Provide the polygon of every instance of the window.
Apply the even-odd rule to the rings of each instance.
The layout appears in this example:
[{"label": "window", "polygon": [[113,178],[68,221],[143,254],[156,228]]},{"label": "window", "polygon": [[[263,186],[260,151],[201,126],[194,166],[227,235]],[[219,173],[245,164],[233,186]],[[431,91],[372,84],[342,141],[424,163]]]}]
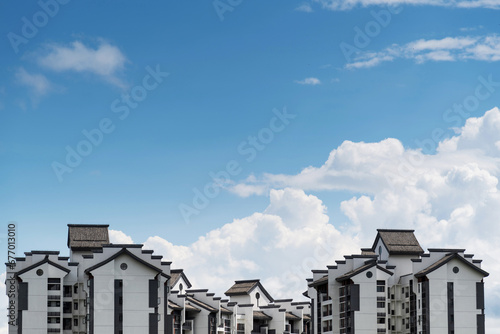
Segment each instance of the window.
[{"label": "window", "polygon": [[73,289],[73,293],[76,294],[78,294],[78,285],[75,284]]},{"label": "window", "polygon": [[78,319],[76,318],[74,319],[73,320],[73,324],[74,326],[78,326]]},{"label": "window", "polygon": [[385,302],[377,302],[377,308],[385,308]]},{"label": "window", "polygon": [[377,280],[377,292],[385,292],[385,281],[381,280]]},{"label": "window", "polygon": [[385,320],[387,319],[383,318],[377,318],[377,324],[385,324]]},{"label": "window", "polygon": [[245,324],[243,323],[238,323],[237,326],[237,334],[244,334],[245,332]]},{"label": "window", "polygon": [[63,313],[72,313],[72,303],[70,302],[63,302]]},{"label": "window", "polygon": [[48,283],[48,290],[49,290],[53,291],[60,290],[60,284],[56,283]]},{"label": "window", "polygon": [[44,273],[42,269],[38,269],[36,272],[36,273],[38,276],[42,276]]},{"label": "window", "polygon": [[47,319],[47,323],[51,324],[55,324],[60,323],[60,318],[58,317],[48,317]]},{"label": "window", "polygon": [[63,293],[63,297],[72,297],[72,287],[68,285],[64,285],[63,290],[64,288]]},{"label": "window", "polygon": [[55,301],[49,300],[47,304],[48,307],[60,307],[60,301]]},{"label": "window", "polygon": [[73,308],[74,310],[78,310],[78,302],[74,302],[73,304]]},{"label": "window", "polygon": [[64,318],[63,321],[63,330],[71,330],[72,326],[71,318]]}]

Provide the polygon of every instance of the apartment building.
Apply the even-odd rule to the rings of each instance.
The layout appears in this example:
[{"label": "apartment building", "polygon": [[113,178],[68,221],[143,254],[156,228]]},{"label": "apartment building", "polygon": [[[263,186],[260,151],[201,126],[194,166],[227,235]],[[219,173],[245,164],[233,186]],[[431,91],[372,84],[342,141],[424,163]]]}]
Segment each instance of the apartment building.
[{"label": "apartment building", "polygon": [[236,328],[236,334],[293,334],[309,334],[310,324],[310,304],[308,301],[304,302],[295,302],[291,299],[274,299],[267,291],[258,279],[246,280],[235,281],[234,285],[224,293],[230,298],[230,302],[226,306],[231,307],[235,316]]},{"label": "apartment building", "polygon": [[10,304],[15,306],[15,317],[9,326],[9,333],[23,334],[58,333],[87,333],[91,334],[110,333],[166,333],[165,316],[168,310],[167,300],[170,275],[170,262],[165,262],[151,250],[144,250],[142,245],[129,244],[123,245],[109,244],[108,225],[79,225],[69,224],[68,229],[68,245],[70,252],[70,257],[59,256],[59,251],[32,251],[16,259],[16,267],[7,269],[7,279],[16,286],[16,293],[10,296]]},{"label": "apartment building", "polygon": [[260,333],[270,327],[269,334],[289,334],[293,333],[308,334],[306,328],[309,322],[309,302],[295,303],[291,300],[274,300],[258,280],[238,281],[226,293],[231,299],[223,299],[205,289],[195,289],[182,269],[170,269],[171,262],[163,261],[161,255],[155,255],[153,250],[144,249],[142,244],[111,244],[109,240],[108,225],[87,225],[69,224],[67,242],[70,256],[60,256],[59,251],[36,251],[26,252],[24,257],[16,257],[16,265],[7,264],[7,293],[9,297],[9,334],[57,333],[70,334],[233,334],[249,334],[255,330]]},{"label": "apartment building", "polygon": [[484,285],[483,278],[489,274],[481,268],[481,260],[473,259],[473,254],[466,254],[464,249],[428,249],[427,253],[422,249],[412,230],[379,229],[372,247],[363,249],[360,254],[346,256],[324,270],[312,270],[313,278],[308,279],[308,288],[306,295],[311,299],[313,328],[313,334],[355,334],[395,333],[408,334],[484,334]]}]

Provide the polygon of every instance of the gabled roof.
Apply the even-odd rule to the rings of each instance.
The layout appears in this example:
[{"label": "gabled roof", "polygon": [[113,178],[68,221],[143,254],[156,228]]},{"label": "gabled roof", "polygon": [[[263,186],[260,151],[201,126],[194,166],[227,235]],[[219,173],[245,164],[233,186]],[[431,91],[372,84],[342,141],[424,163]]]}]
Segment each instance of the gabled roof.
[{"label": "gabled roof", "polygon": [[415,274],[415,277],[419,278],[425,276],[430,273],[444,265],[450,261],[454,259],[456,259],[483,275],[485,277],[489,276],[489,273],[483,270],[477,266],[471,263],[457,253],[452,253],[445,255],[445,256],[428,267],[422,270]]},{"label": "gabled roof", "polygon": [[372,247],[372,251],[376,253],[378,252],[375,248],[379,240],[381,238],[383,243],[389,252],[390,255],[416,255],[423,254],[424,252],[414,234],[414,230],[383,229],[378,229],[378,231],[376,238]]},{"label": "gabled roof", "polygon": [[167,277],[167,278],[171,277],[163,273],[162,269],[159,268],[147,262],[139,257],[135,255],[125,248],[122,248],[122,249],[106,259],[86,269],[85,272],[87,274],[96,269],[112,261],[121,255],[126,255],[132,258],[138,262],[161,274],[161,275]]},{"label": "gabled roof", "polygon": [[171,269],[170,274],[171,277],[170,282],[170,287],[172,288],[179,280],[182,277],[185,282],[187,285],[187,289],[191,288],[192,286],[188,279],[186,275],[184,274],[183,269]]},{"label": "gabled roof", "polygon": [[230,310],[222,306],[220,306],[221,312],[222,313],[227,314],[231,314],[234,313]]},{"label": "gabled roof", "polygon": [[217,313],[218,311],[218,309],[211,306],[199,300],[194,298],[195,297],[186,296],[186,300],[195,305],[199,307],[201,307],[207,310],[212,313]]},{"label": "gabled roof", "polygon": [[247,295],[257,287],[261,288],[260,289],[266,296],[270,301],[274,301],[274,300],[261,284],[259,279],[255,279],[253,280],[245,280],[235,281],[235,283],[230,289],[225,292],[225,295],[229,296],[246,295]]},{"label": "gabled roof", "polygon": [[286,312],[286,320],[301,320],[301,318],[300,317],[296,315],[291,312]]},{"label": "gabled roof", "polygon": [[168,307],[169,307],[174,310],[182,310],[182,307],[178,305],[170,300],[168,300]]},{"label": "gabled roof", "polygon": [[67,244],[70,249],[75,250],[90,250],[100,248],[105,244],[109,244],[109,238],[108,229],[109,225],[96,225],[74,224],[68,224],[68,235]]},{"label": "gabled roof", "polygon": [[65,273],[69,273],[72,271],[52,261],[50,261],[48,256],[47,255],[44,259],[36,263],[17,272],[16,275],[17,276],[21,275],[33,269],[38,267],[43,264],[47,263],[61,270],[67,272]]},{"label": "gabled roof", "polygon": [[314,281],[307,286],[311,287],[320,286],[320,285],[327,284],[328,282],[328,275],[326,275],[322,277],[315,281]]},{"label": "gabled roof", "polygon": [[262,320],[271,320],[274,319],[270,316],[261,311],[255,311],[254,309],[253,314],[253,319]]},{"label": "gabled roof", "polygon": [[189,303],[186,303],[185,306],[185,311],[188,312],[200,312],[202,311],[198,308],[194,306]]},{"label": "gabled roof", "polygon": [[377,265],[375,261],[373,261],[346,273],[336,278],[336,281],[340,282],[346,280],[347,280],[373,267],[375,267],[380,270],[392,276],[393,274],[392,272],[378,265]]}]

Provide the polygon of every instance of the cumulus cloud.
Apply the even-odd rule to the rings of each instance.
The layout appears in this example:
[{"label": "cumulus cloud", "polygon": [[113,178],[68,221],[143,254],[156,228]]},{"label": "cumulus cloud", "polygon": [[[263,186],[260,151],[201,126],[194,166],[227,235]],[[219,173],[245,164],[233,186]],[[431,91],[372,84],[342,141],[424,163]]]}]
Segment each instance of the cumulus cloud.
[{"label": "cumulus cloud", "polygon": [[114,244],[132,244],[134,243],[131,237],[125,234],[124,232],[116,230],[109,230],[109,234],[110,242]]},{"label": "cumulus cloud", "polygon": [[439,62],[447,61],[449,62],[473,60],[493,62],[500,61],[500,36],[494,34],[492,35],[473,37],[466,36],[458,37],[448,37],[440,39],[418,40],[402,45],[395,44],[388,47],[381,51],[375,52],[360,52],[354,57],[353,61],[347,64],[346,68],[354,69],[374,67],[384,62],[389,62],[398,59],[410,59],[420,64],[430,61]]},{"label": "cumulus cloud", "polygon": [[325,9],[338,11],[339,10],[350,10],[357,7],[380,6],[387,6],[412,5],[425,6],[423,5],[432,6],[448,7],[463,8],[482,8],[499,9],[500,5],[497,0],[452,0],[454,1],[446,0],[313,0],[313,2],[318,3]]},{"label": "cumulus cloud", "polygon": [[[292,187],[310,192],[331,190],[356,193],[340,203],[340,208],[346,219],[343,232],[365,242],[371,238],[376,228],[414,228],[420,241],[427,247],[463,247],[484,259],[483,267],[492,274],[486,280],[489,296],[500,295],[500,260],[490,252],[500,244],[497,222],[500,212],[500,194],[499,190],[500,162],[500,109],[494,108],[481,117],[469,118],[455,136],[440,142],[436,154],[425,154],[419,149],[405,148],[399,140],[390,138],[374,143],[357,143],[346,141],[332,151],[324,164],[318,167],[308,166],[298,174],[290,175],[269,173],[247,179],[232,187],[233,192],[245,196],[263,194],[265,190]],[[500,314],[500,304],[497,299],[489,298],[489,308],[493,314]],[[429,49],[435,46],[427,45]]]},{"label": "cumulus cloud", "polygon": [[308,78],[303,79],[305,80],[298,80],[294,81],[295,83],[303,85],[317,85],[321,84],[321,81],[319,79],[312,77]]},{"label": "cumulus cloud", "polygon": [[121,88],[125,88],[125,84],[119,77],[120,72],[123,70],[127,59],[117,47],[105,42],[101,42],[98,47],[94,48],[85,45],[79,41],[74,41],[69,45],[51,44],[46,47],[45,54],[41,56],[37,59],[38,63],[43,67],[58,72],[71,71],[83,73],[91,73],[100,77],[108,82]]},{"label": "cumulus cloud", "polygon": [[287,188],[269,191],[270,204],[264,211],[255,213],[247,217],[235,220],[202,236],[193,244],[186,246],[173,244],[159,236],[150,237],[145,241],[145,246],[173,261],[172,268],[184,268],[190,280],[199,288],[209,288],[221,295],[229,288],[233,281],[238,279],[261,278],[265,284],[269,283],[268,287],[273,296],[277,298],[292,297],[296,299],[303,298],[301,294],[306,288],[305,278],[311,276],[311,269],[322,268],[335,259],[335,255],[356,252],[359,247],[356,239],[340,232],[329,220],[324,204],[316,196],[308,195],[302,190]]}]

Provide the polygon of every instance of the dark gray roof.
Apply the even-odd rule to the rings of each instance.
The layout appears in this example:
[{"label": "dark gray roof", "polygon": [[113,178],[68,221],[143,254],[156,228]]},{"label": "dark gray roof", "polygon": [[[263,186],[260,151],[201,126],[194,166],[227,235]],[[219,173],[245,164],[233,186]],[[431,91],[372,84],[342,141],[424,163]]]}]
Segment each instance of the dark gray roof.
[{"label": "dark gray roof", "polygon": [[170,309],[178,310],[182,310],[182,307],[178,305],[170,300],[168,300],[168,307],[172,308]]},{"label": "dark gray roof", "polygon": [[300,317],[296,315],[291,312],[286,312],[286,320],[301,320],[301,318]]},{"label": "dark gray roof", "polygon": [[72,224],[68,224],[68,237],[67,244],[70,249],[75,250],[90,250],[98,248],[102,248],[102,245],[109,244],[109,238],[108,229],[109,225],[94,225]]},{"label": "dark gray roof", "polygon": [[348,272],[336,278],[336,281],[340,282],[346,280],[350,279],[350,278],[359,274],[371,268],[376,266],[376,268],[385,272],[391,275],[392,277],[393,273],[392,272],[376,264],[375,260],[374,262],[368,263],[358,268]]},{"label": "dark gray roof", "polygon": [[253,311],[253,318],[259,320],[271,320],[274,319],[270,316],[261,311]]},{"label": "dark gray roof", "polygon": [[234,313],[230,310],[222,306],[220,306],[221,312],[227,314],[231,314]]},{"label": "dark gray roof", "polygon": [[382,241],[388,250],[390,255],[416,255],[423,254],[424,252],[414,234],[414,230],[381,229],[377,229],[378,233],[374,243],[371,249],[376,253],[378,252],[375,248],[377,243],[380,238]]},{"label": "dark gray roof", "polygon": [[191,283],[190,282],[186,276],[183,271],[183,269],[171,269],[170,274],[171,277],[170,284],[171,289],[178,281],[182,276],[183,279],[187,285],[186,289],[188,289],[192,287]]},{"label": "dark gray roof", "polygon": [[328,274],[309,284],[310,287],[318,286],[329,283],[328,282]]},{"label": "dark gray roof", "polygon": [[450,261],[454,259],[458,259],[466,265],[482,274],[485,277],[489,276],[489,273],[483,270],[477,266],[471,263],[457,253],[452,253],[445,255],[445,256],[428,267],[422,270],[415,274],[415,277],[419,278],[425,276],[430,273],[439,268]]},{"label": "dark gray roof", "polygon": [[190,312],[200,312],[202,311],[198,308],[194,306],[189,303],[186,303],[185,306],[185,311]]},{"label": "dark gray roof", "polygon": [[51,261],[50,261],[48,256],[46,256],[43,260],[21,270],[16,273],[17,276],[21,275],[43,264],[47,263],[61,270],[67,272],[65,273],[69,273],[72,271],[58,264]]},{"label": "dark gray roof", "polygon": [[201,307],[209,311],[209,312],[214,313],[218,312],[218,309],[215,308],[199,300],[189,296],[186,297],[186,298],[189,303],[193,304],[199,307]]},{"label": "dark gray roof", "polygon": [[259,287],[261,290],[266,296],[270,301],[275,301],[274,300],[261,284],[259,279],[255,279],[251,280],[245,280],[235,281],[235,284],[228,290],[224,293],[228,296],[243,295],[247,295],[257,287]]},{"label": "dark gray roof", "polygon": [[135,255],[125,248],[122,248],[122,249],[106,259],[86,269],[85,270],[86,275],[87,274],[96,269],[112,261],[121,255],[126,255],[132,258],[136,261],[152,269],[159,273],[163,276],[167,278],[170,278],[170,276],[163,273],[162,269],[159,268]]}]

